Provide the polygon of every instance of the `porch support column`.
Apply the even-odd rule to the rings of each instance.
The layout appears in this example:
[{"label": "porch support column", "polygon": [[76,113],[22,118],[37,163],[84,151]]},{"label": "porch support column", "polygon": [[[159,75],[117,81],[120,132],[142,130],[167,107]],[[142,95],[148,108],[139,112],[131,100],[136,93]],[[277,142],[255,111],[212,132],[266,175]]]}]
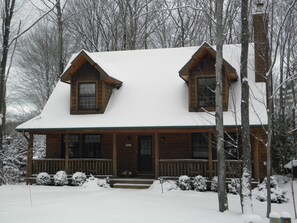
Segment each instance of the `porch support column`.
[{"label": "porch support column", "polygon": [[213,169],[212,154],[212,133],[210,132],[208,132],[208,176],[210,180],[213,176]]},{"label": "porch support column", "polygon": [[254,141],[254,168],[253,166],[254,170],[254,177],[255,181],[259,181],[260,180],[259,171],[259,144],[260,132],[258,131],[255,132]]},{"label": "porch support column", "polygon": [[28,142],[27,154],[27,158],[26,175],[26,184],[28,185],[30,182],[30,178],[32,175],[32,166],[33,150],[33,134],[31,133],[30,132],[29,137],[25,135],[25,132],[24,135],[26,138]]},{"label": "porch support column", "polygon": [[113,156],[113,177],[116,178],[117,176],[117,146],[116,133],[113,133],[113,154],[112,152]]},{"label": "porch support column", "polygon": [[154,141],[155,151],[155,178],[156,180],[159,176],[159,136],[158,132],[155,132],[154,136],[155,142]]},{"label": "porch support column", "polygon": [[65,135],[65,171],[68,175],[69,171],[69,167],[68,165],[69,159],[69,135],[67,132]]}]

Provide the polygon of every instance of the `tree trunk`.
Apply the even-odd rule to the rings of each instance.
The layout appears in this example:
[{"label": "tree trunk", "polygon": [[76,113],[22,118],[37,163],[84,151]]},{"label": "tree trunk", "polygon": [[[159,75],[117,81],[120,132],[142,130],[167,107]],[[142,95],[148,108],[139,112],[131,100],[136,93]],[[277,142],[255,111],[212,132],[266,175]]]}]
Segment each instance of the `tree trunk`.
[{"label": "tree trunk", "polygon": [[248,12],[249,0],[242,0],[241,21],[242,25],[241,48],[241,64],[240,68],[241,84],[242,91],[241,92],[241,118],[242,134],[243,164],[241,184],[241,205],[243,213],[252,213],[252,204],[251,181],[251,174],[252,176],[251,167],[251,152],[250,137],[249,114],[249,86],[247,74],[248,51],[249,47],[249,31],[248,16]]},{"label": "tree trunk", "polygon": [[63,37],[63,28],[62,15],[62,11],[60,3],[60,0],[56,0],[57,19],[58,30],[58,34],[59,50],[58,48],[59,54],[59,74],[62,74],[64,69],[64,58],[63,54],[64,50]]},{"label": "tree trunk", "polygon": [[3,28],[2,51],[0,67],[0,114],[1,118],[0,129],[0,179],[0,184],[1,186],[4,182],[3,161],[3,132],[4,126],[2,120],[4,111],[6,110],[5,106],[6,106],[5,102],[6,88],[6,82],[5,78],[6,72],[6,68],[8,56],[9,46],[10,30],[11,22],[14,10],[15,2],[15,0],[11,0],[11,1],[6,0],[4,3]]},{"label": "tree trunk", "polygon": [[223,18],[223,0],[216,0],[216,23],[217,21],[216,29],[217,33],[216,44],[216,116],[216,127],[217,141],[218,171],[218,189],[219,211],[224,213],[228,208],[228,204],[226,190],[226,168],[224,146],[224,137],[223,114],[223,100],[222,93],[223,93],[222,89],[223,85],[222,76],[222,68],[223,56],[222,58],[223,50],[223,24],[222,26]]}]

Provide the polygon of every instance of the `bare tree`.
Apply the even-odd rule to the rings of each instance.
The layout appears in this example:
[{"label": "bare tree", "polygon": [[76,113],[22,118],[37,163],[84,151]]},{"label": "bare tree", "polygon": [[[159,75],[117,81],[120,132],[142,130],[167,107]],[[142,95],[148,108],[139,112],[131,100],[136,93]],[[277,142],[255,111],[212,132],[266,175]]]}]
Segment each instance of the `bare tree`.
[{"label": "bare tree", "polygon": [[216,95],[215,99],[216,103],[216,115],[215,113],[216,121],[216,126],[217,146],[218,168],[218,189],[219,211],[223,212],[228,209],[228,205],[226,189],[226,167],[224,145],[224,137],[223,114],[223,89],[222,70],[223,56],[222,58],[223,52],[223,39],[224,41],[223,32],[223,0],[216,0],[216,37],[217,35],[216,42]]},{"label": "bare tree", "polygon": [[249,26],[248,22],[249,0],[242,0],[241,17],[242,30],[241,45],[241,64],[240,68],[241,84],[241,115],[242,137],[242,145],[243,153],[242,158],[243,162],[243,166],[241,182],[241,205],[243,213],[252,213],[252,204],[251,181],[252,174],[251,169],[251,154],[250,133],[249,110],[249,86],[247,72],[248,53],[249,45]]}]

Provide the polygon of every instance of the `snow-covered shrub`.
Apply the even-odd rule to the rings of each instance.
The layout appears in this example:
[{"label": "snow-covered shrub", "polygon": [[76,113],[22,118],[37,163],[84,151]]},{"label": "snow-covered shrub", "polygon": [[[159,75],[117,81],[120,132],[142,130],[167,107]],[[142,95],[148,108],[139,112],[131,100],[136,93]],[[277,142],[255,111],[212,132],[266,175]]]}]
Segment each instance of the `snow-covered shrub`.
[{"label": "snow-covered shrub", "polygon": [[218,184],[218,178],[219,177],[215,176],[212,178],[211,185],[211,191],[213,191],[217,192]]},{"label": "snow-covered shrub", "polygon": [[[287,191],[280,188],[277,183],[276,179],[273,177],[271,177],[271,202],[274,203],[283,203],[288,201],[289,199],[286,194]],[[258,192],[256,196],[256,200],[257,199],[260,201],[266,201],[267,199],[267,178],[264,178],[264,180],[262,183],[257,185]]]},{"label": "snow-covered shrub", "polygon": [[107,179],[98,179],[97,185],[100,187],[106,188],[110,188],[110,184],[109,184]]},{"label": "snow-covered shrub", "polygon": [[98,190],[98,188],[110,188],[110,186],[107,179],[101,179],[95,178],[95,177],[91,175],[88,179],[87,178],[85,182],[82,186],[88,189],[93,190]]},{"label": "snow-covered shrub", "polygon": [[49,185],[51,182],[50,176],[49,174],[45,172],[42,172],[38,174],[36,178],[36,183],[39,185]]},{"label": "snow-covered shrub", "polygon": [[86,181],[86,177],[85,173],[81,172],[77,172],[73,174],[72,177],[72,184],[76,186],[80,186],[81,185]]},{"label": "snow-covered shrub", "polygon": [[54,176],[54,182],[56,186],[60,186],[67,185],[68,183],[67,175],[65,171],[58,171]]},{"label": "snow-covered shrub", "polygon": [[199,175],[195,177],[194,176],[193,183],[194,190],[202,192],[207,190],[207,187],[205,178]]},{"label": "snow-covered shrub", "polygon": [[[177,190],[178,188],[177,183],[176,181],[168,180],[164,180],[163,185],[163,191]],[[161,185],[159,180],[155,180],[151,186],[150,187],[151,190],[154,190],[161,191]]]},{"label": "snow-covered shrub", "polygon": [[178,185],[181,190],[190,190],[192,189],[191,184],[191,180],[188,176],[184,175],[183,175],[179,177],[178,181]]},{"label": "snow-covered shrub", "polygon": [[238,194],[240,189],[240,179],[238,178],[232,178],[230,184],[228,184],[228,192],[234,194]]}]

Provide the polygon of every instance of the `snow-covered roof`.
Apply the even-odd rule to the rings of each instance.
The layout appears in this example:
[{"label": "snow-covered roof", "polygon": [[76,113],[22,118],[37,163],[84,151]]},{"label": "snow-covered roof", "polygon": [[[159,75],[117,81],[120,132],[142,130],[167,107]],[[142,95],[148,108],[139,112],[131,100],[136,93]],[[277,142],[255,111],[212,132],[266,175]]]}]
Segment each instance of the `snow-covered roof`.
[{"label": "snow-covered roof", "polygon": [[[65,129],[88,129],[92,128],[101,129],[119,128],[123,129],[128,128],[141,128],[145,127],[150,128],[192,128],[214,126],[215,122],[214,112],[188,112],[188,87],[184,80],[179,76],[180,69],[188,62],[199,47],[186,47],[182,48],[176,48],[141,50],[90,53],[85,51],[91,59],[103,69],[110,76],[124,82],[119,90],[114,89],[110,100],[104,114],[70,115],[70,85],[60,81],[57,85],[40,115],[17,127],[18,131],[50,130]],[[250,122],[251,126],[267,125],[265,83],[255,83],[254,60],[254,45],[250,43],[249,52],[248,74],[250,87]],[[240,124],[240,96],[241,94],[240,81],[236,81],[231,84],[229,95],[229,100],[228,111],[224,111],[224,126],[235,126]],[[224,45],[223,52],[223,57],[230,65],[236,69],[238,75],[240,75],[240,61],[241,45]],[[71,62],[70,60],[65,70],[69,68]]]}]

